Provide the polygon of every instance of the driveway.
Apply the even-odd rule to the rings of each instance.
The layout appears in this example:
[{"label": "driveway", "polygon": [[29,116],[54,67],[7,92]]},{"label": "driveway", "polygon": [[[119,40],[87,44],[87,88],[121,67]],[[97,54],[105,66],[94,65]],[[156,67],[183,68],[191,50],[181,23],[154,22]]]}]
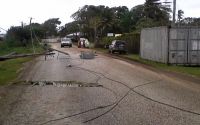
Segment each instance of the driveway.
[{"label": "driveway", "polygon": [[24,82],[8,86],[0,86],[0,124],[5,125],[89,125],[200,125],[200,84],[182,80],[173,77],[169,78],[163,74],[159,74],[155,72],[136,65],[125,62],[120,60],[107,57],[97,53],[94,59],[80,59],[80,55],[81,51],[91,51],[86,49],[79,49],[75,47],[71,48],[60,48],[60,43],[53,43],[52,47],[60,51],[68,53],[69,55],[64,54],[56,51],[54,56],[48,56],[46,59],[42,56],[27,64],[25,69],[21,75],[21,81],[33,81],[31,82]]}]

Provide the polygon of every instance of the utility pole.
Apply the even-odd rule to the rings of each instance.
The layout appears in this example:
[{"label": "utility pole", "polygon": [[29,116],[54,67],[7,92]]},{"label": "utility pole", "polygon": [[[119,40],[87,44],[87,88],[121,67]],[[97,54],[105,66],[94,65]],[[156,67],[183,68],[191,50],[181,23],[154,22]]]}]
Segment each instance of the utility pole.
[{"label": "utility pole", "polygon": [[21,27],[24,28],[24,24],[22,20],[21,25]]},{"label": "utility pole", "polygon": [[31,16],[30,19],[30,28],[31,38],[33,50],[33,51],[35,55],[35,50],[33,42],[32,29],[32,22],[31,22],[33,18]]},{"label": "utility pole", "polygon": [[172,26],[175,26],[176,16],[176,0],[173,0],[173,19]]}]

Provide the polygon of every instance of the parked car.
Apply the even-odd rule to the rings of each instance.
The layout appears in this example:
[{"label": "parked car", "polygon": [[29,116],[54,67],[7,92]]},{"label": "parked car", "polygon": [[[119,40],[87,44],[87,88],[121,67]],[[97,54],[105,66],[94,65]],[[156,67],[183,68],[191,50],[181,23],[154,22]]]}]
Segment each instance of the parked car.
[{"label": "parked car", "polygon": [[126,44],[126,42],[122,40],[114,40],[114,42],[113,40],[111,45],[109,45],[109,52],[112,53],[118,52],[119,54],[126,53],[127,53]]},{"label": "parked car", "polygon": [[78,43],[78,48],[89,48],[90,43],[89,43],[88,39],[84,38],[80,38],[79,42]]},{"label": "parked car", "polygon": [[62,38],[61,41],[61,48],[65,46],[72,47],[72,40],[69,38]]}]

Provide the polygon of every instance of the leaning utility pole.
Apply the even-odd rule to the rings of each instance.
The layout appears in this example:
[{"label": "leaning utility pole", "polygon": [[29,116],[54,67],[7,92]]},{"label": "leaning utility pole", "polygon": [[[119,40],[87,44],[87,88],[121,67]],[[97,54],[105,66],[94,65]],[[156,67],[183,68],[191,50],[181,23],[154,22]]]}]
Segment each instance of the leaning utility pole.
[{"label": "leaning utility pole", "polygon": [[175,26],[176,16],[176,0],[173,0],[173,17],[172,26]]},{"label": "leaning utility pole", "polygon": [[30,19],[30,28],[31,38],[33,50],[34,54],[35,54],[35,50],[33,42],[32,30],[32,26],[31,22],[33,18],[31,16]]}]

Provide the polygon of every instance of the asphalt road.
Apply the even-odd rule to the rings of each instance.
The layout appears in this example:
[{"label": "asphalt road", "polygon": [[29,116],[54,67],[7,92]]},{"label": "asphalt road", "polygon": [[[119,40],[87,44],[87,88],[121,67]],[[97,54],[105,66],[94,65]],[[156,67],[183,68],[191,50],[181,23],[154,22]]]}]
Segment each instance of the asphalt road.
[{"label": "asphalt road", "polygon": [[[200,125],[200,84],[190,82],[175,78],[170,78],[162,74],[154,72],[137,65],[130,64],[126,62],[101,55],[97,53],[94,59],[80,59],[80,55],[81,51],[90,51],[88,50],[74,48],[60,48],[60,44],[56,43],[51,45],[52,47],[61,51],[68,53],[69,55],[56,52],[54,56],[48,56],[46,60],[43,56],[36,58],[33,62],[26,64],[24,72],[20,75],[22,81],[40,81],[38,86],[37,82],[17,84],[9,86],[0,86],[0,125],[86,125],[168,125]],[[48,81],[49,85],[43,85],[42,81]]]}]

